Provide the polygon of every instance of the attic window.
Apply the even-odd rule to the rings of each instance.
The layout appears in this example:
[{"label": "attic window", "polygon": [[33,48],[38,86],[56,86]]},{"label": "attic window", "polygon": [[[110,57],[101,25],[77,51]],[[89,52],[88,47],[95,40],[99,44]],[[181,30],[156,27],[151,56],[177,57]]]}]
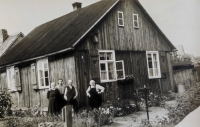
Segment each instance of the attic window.
[{"label": "attic window", "polygon": [[37,60],[37,64],[38,78],[39,88],[41,89],[45,88],[49,88],[49,69],[48,62],[48,58],[45,58]]},{"label": "attic window", "polygon": [[118,25],[120,26],[124,26],[124,18],[123,13],[124,12],[118,11]]},{"label": "attic window", "polygon": [[139,27],[138,14],[133,14],[133,24],[134,28],[139,28]]}]

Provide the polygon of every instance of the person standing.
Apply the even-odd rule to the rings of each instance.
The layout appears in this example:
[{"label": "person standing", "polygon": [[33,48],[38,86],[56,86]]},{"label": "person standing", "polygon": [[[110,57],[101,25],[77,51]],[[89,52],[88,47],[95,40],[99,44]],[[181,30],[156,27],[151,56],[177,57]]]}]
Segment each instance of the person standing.
[{"label": "person standing", "polygon": [[57,103],[58,101],[57,108],[58,112],[61,113],[62,108],[67,104],[66,99],[65,101],[64,96],[65,86],[63,84],[63,80],[61,77],[58,81],[58,84],[55,88],[59,91],[58,96]]},{"label": "person standing", "polygon": [[73,109],[76,114],[78,111],[78,104],[77,99],[78,93],[76,88],[72,85],[73,81],[72,80],[68,80],[68,85],[65,90],[64,97],[67,102],[67,105],[73,105]]},{"label": "person standing", "polygon": [[57,103],[58,91],[59,90],[55,89],[55,84],[53,81],[51,84],[51,88],[49,88],[49,91],[47,93],[47,97],[49,100],[48,110],[48,114],[52,115],[50,116],[57,115],[58,114],[57,107]]},{"label": "person standing", "polygon": [[105,88],[97,84],[96,85],[94,80],[91,80],[90,83],[90,85],[87,90],[86,93],[89,98],[89,104],[92,109],[97,108],[97,109],[101,106],[102,102],[102,100],[101,93],[105,91],[104,90]]}]

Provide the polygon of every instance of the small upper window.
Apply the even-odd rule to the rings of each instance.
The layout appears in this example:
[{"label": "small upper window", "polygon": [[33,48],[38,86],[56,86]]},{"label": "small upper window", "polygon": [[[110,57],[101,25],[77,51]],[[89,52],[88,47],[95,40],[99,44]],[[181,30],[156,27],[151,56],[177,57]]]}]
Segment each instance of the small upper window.
[{"label": "small upper window", "polygon": [[138,14],[133,14],[133,24],[134,28],[139,28],[139,27]]},{"label": "small upper window", "polygon": [[118,11],[118,25],[120,26],[124,26],[124,19],[123,12]]},{"label": "small upper window", "polygon": [[39,88],[49,88],[49,84],[50,86],[49,81],[49,74],[48,59],[46,58],[42,59],[40,59],[37,61],[37,65],[38,77]]},{"label": "small upper window", "polygon": [[160,68],[160,64],[159,59],[158,51],[147,51],[146,53],[147,61],[148,69],[148,73],[149,79],[156,78],[161,78]]}]

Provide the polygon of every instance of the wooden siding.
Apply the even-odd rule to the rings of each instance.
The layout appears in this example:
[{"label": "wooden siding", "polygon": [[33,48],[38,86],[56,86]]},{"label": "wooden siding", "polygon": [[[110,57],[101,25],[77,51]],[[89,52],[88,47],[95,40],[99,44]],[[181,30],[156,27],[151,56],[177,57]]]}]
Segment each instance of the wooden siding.
[{"label": "wooden siding", "polygon": [[91,74],[90,73],[90,67],[89,56],[88,51],[78,51],[77,53],[76,51],[75,58],[76,62],[75,63],[76,68],[76,72],[75,72],[77,76],[77,83],[78,87],[77,88],[79,92],[79,95],[81,96],[78,97],[80,106],[83,105],[87,105],[88,103],[88,98],[86,94],[86,91],[89,86],[89,82],[92,78]]},{"label": "wooden siding", "polygon": [[171,80],[173,81],[170,73],[170,69],[167,67],[171,65],[166,61],[171,61],[169,60],[168,60],[167,53],[163,52],[159,52],[160,60],[161,78],[157,79],[150,79],[148,78],[147,65],[146,56],[146,52],[130,52],[120,51],[116,51],[116,60],[124,60],[125,74],[128,75],[133,75],[134,77],[134,82],[132,83],[123,85],[118,83],[119,89],[119,90],[124,93],[120,93],[124,96],[128,97],[128,98],[132,96],[133,93],[133,89],[143,88],[144,86],[145,85],[151,88],[150,92],[151,91],[155,93],[165,93],[171,89]]},{"label": "wooden siding", "polygon": [[177,87],[178,83],[180,83],[186,86],[186,88],[191,86],[195,85],[197,74],[196,70],[192,69],[181,69],[173,71],[174,73],[174,81]]},{"label": "wooden siding", "polygon": [[[103,95],[103,99],[104,101],[111,100],[114,98],[120,98],[124,99],[131,98],[133,94],[134,89],[136,89],[143,88],[145,84],[146,85],[150,87],[152,92],[156,93],[160,93],[164,92],[164,93],[171,89],[169,71],[168,67],[167,56],[165,52],[161,53],[160,58],[160,62],[161,72],[163,72],[162,77],[163,78],[157,79],[148,79],[147,65],[146,56],[146,52],[142,51],[115,51],[115,54],[116,60],[124,60],[125,74],[126,75],[133,75],[134,77],[134,82],[127,83],[125,84],[117,82],[118,81],[114,82],[100,83],[100,84],[105,87],[105,91]],[[77,51],[76,54],[76,66],[78,67],[76,70],[78,82],[77,83],[79,87],[78,88],[81,95],[80,100],[81,105],[87,105],[87,97],[85,92],[89,86],[89,82],[92,78],[93,80],[93,75],[91,67],[91,60],[89,55],[89,51]],[[95,73],[99,73],[99,71],[94,71]],[[99,67],[96,68],[99,69]]]},{"label": "wooden siding", "polygon": [[[39,105],[42,107],[47,107],[48,105],[47,93],[48,89],[34,89],[35,81],[32,81],[33,77],[32,78],[33,74],[31,72],[31,64],[29,64],[19,68],[22,87],[22,91],[20,92],[15,92],[11,93],[12,98],[13,106],[21,107],[25,108],[24,107],[28,108],[29,107],[36,107],[34,106]],[[63,81],[66,86],[67,84],[67,80],[71,79],[73,80],[73,84],[77,87],[77,82],[75,70],[75,61],[73,56],[69,56],[71,57],[62,57],[55,59],[53,59],[49,60],[50,81],[51,82],[55,82],[57,85],[57,82],[59,78],[63,78]],[[5,90],[7,87],[7,79],[5,71],[3,74],[2,72],[0,78],[1,86],[1,90]]]},{"label": "wooden siding", "polygon": [[[101,22],[93,31],[98,32],[98,38],[99,42],[98,45],[98,49],[119,50],[141,51],[171,51],[171,48],[169,44],[154,26],[152,22],[150,22],[146,15],[140,9],[137,4],[135,4],[133,0],[122,0],[110,11],[108,15],[103,18]],[[124,27],[118,26],[118,22],[117,11],[122,11],[124,14]],[[133,27],[133,13],[138,14],[139,18],[139,29]],[[89,44],[90,39],[89,39],[85,41],[77,48],[81,50],[90,48],[88,42]]]}]

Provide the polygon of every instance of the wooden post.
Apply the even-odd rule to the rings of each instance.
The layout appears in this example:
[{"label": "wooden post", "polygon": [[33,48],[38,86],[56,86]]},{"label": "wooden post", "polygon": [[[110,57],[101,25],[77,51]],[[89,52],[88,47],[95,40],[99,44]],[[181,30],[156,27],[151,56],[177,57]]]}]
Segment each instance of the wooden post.
[{"label": "wooden post", "polygon": [[67,106],[63,107],[62,112],[62,118],[64,126],[65,127],[72,127],[72,105],[65,105]]}]

